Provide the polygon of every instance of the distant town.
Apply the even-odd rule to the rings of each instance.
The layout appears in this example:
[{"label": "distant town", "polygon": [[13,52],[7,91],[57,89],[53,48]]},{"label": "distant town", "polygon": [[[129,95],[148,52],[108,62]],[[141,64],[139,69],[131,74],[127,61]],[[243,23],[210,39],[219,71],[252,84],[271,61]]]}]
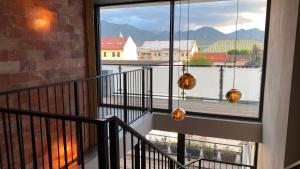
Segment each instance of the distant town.
[{"label": "distant town", "polygon": [[[254,66],[256,67],[261,66],[262,62],[263,48],[263,44],[256,40],[237,40],[237,49],[235,52],[235,40],[229,40],[225,39],[223,40],[218,40],[204,47],[201,46],[197,40],[179,40],[174,41],[174,62],[181,63],[186,63],[187,60],[190,65],[203,65],[207,66],[224,65],[233,65],[235,53],[236,51],[236,66]],[[133,61],[137,60],[152,61],[168,61],[169,57],[169,41],[160,40],[150,41],[144,41],[139,47],[131,36],[126,37],[121,34],[116,37],[105,37],[101,38],[101,56],[103,60],[124,60]]]}]

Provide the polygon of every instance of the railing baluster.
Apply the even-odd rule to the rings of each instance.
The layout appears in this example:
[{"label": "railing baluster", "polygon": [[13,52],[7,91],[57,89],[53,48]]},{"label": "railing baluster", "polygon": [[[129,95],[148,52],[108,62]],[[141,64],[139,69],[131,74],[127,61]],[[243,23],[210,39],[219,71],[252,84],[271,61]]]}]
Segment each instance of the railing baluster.
[{"label": "railing baluster", "polygon": [[145,142],[143,141],[141,141],[141,169],[146,169],[146,153]]},{"label": "railing baluster", "polygon": [[148,168],[151,169],[151,148],[149,144],[148,147],[148,158],[149,162],[148,160],[149,164]]},{"label": "railing baluster", "polygon": [[134,148],[135,150],[135,163],[134,161],[135,165],[135,169],[140,169],[140,141],[138,138],[138,141]]},{"label": "railing baluster", "polygon": [[150,111],[152,114],[153,104],[153,69],[151,66],[150,71]]},{"label": "railing baluster", "polygon": [[31,114],[30,118],[30,122],[31,134],[32,147],[32,151],[33,165],[34,169],[37,169],[38,168],[37,159],[36,148],[35,137],[35,133],[34,126],[35,128],[34,124],[33,117]]},{"label": "railing baluster", "polygon": [[80,112],[79,114],[80,110],[80,102],[78,88],[78,82],[76,81],[74,81],[74,97],[75,111],[75,115],[78,116],[79,116]]},{"label": "railing baluster", "polygon": [[[73,131],[72,127],[72,123],[70,120],[69,124],[70,132],[70,136],[71,152],[71,159],[74,160],[73,149],[73,134],[72,129]],[[68,93],[68,97],[69,103],[68,101],[69,105],[67,106],[69,106],[68,111],[69,109],[69,115],[73,114],[70,112],[72,112],[71,99],[71,85],[69,81],[68,83],[68,90],[69,88]]]},{"label": "railing baluster", "polygon": [[[23,153],[24,151],[22,147],[21,140],[20,124],[19,114],[18,116],[16,113],[17,132],[17,136],[19,151],[19,155],[21,167],[21,169],[25,169],[24,153],[23,155]],[[1,148],[0,150],[0,155],[1,153]]]},{"label": "railing baluster", "polygon": [[[12,140],[11,125],[10,114],[6,115],[8,116],[8,120],[9,132],[9,136],[10,148],[11,152],[10,155],[11,153],[12,164],[12,168],[16,168],[14,166],[14,158],[13,147]],[[9,100],[9,95],[7,94],[5,95],[6,99],[6,105],[8,109],[10,107]]]},{"label": "railing baluster", "polygon": [[144,113],[145,109],[145,69],[142,69],[142,75],[141,79],[142,81],[141,86],[142,84],[142,90],[141,88],[142,92],[141,90],[142,94],[142,99],[141,97],[142,101],[142,115]]},{"label": "railing baluster", "polygon": [[116,120],[111,120],[109,124],[109,132],[110,150],[110,164],[111,168],[115,169],[119,169],[120,168],[120,164],[119,145],[119,134],[118,125]]},{"label": "railing baluster", "polygon": [[49,169],[52,169],[53,168],[52,161],[52,148],[51,135],[51,131],[50,122],[48,118],[45,118],[46,130],[47,145],[48,153],[48,159]]},{"label": "railing baluster", "polygon": [[[108,91],[108,76],[105,76],[105,104],[109,105],[112,103],[108,103],[108,96],[109,98]],[[106,107],[106,115],[108,115],[108,107]]]},{"label": "railing baluster", "polygon": [[131,161],[132,167],[131,165],[132,169],[134,169],[134,143],[132,142],[134,142],[133,138],[134,140],[133,135],[131,132]]},{"label": "railing baluster", "polygon": [[174,169],[174,167],[173,160],[170,160],[169,163],[169,169]]},{"label": "railing baluster", "polygon": [[8,169],[11,169],[10,159],[9,148],[8,141],[8,137],[7,133],[6,124],[5,114],[3,111],[2,113],[3,127],[5,140],[6,154]]},{"label": "railing baluster", "polygon": [[123,97],[123,102],[124,106],[123,104],[124,118],[124,122],[128,124],[128,121],[127,110],[128,112],[127,107],[127,73],[123,73],[123,94],[124,92]]},{"label": "railing baluster", "polygon": [[67,169],[68,167],[67,151],[67,147],[66,134],[65,120],[62,120],[63,135],[63,139],[64,153],[64,157],[65,167],[63,167]]},{"label": "railing baluster", "polygon": [[159,169],[160,169],[160,154],[158,150],[157,152],[157,156],[158,162],[157,160],[158,168]]},{"label": "railing baluster", "polygon": [[108,137],[107,128],[107,124],[106,122],[102,122],[97,124],[97,134],[98,152],[98,161],[99,169],[107,169],[109,168],[108,155]]},{"label": "railing baluster", "polygon": [[[23,116],[15,114],[17,115],[15,116],[18,116],[18,120],[19,124],[17,123],[17,127],[19,130],[18,136],[19,142],[19,149],[21,150],[20,154],[21,162],[21,168],[23,169],[25,168],[25,164],[24,149],[23,133],[22,125],[23,127],[22,122],[22,117]],[[21,107],[21,102],[20,93],[18,90],[17,95],[17,100],[18,108],[20,111]],[[19,125],[19,128],[18,126]]]},{"label": "railing baluster", "polygon": [[80,164],[82,169],[86,168],[85,167],[84,160],[84,153],[83,142],[82,127],[82,122],[78,121],[76,121],[77,130],[76,133],[78,133],[77,136],[78,137],[77,142],[78,140],[77,144],[77,148],[79,152],[78,156],[79,158],[78,157],[79,161],[79,165]]},{"label": "railing baluster", "polygon": [[[43,146],[44,148],[43,143],[44,145],[43,140],[43,134],[42,123],[42,119],[40,116],[39,120],[40,126],[40,136],[41,146],[41,150],[42,156],[41,154],[42,158],[42,165],[43,169],[45,168],[45,166],[44,161],[45,163],[44,156],[44,150]],[[41,111],[41,105],[40,92],[40,88],[37,89],[38,103],[38,110]]]},{"label": "railing baluster", "polygon": [[155,148],[153,148],[153,158],[154,166],[153,164],[154,169],[156,168],[156,159],[155,152]]},{"label": "railing baluster", "polygon": [[[57,119],[55,120],[56,126],[56,136],[57,148],[57,152],[58,166],[60,169],[60,150],[59,135],[59,130],[58,121]],[[55,85],[53,86],[54,94],[54,101],[55,113],[58,114],[57,95],[57,86]]]},{"label": "railing baluster", "polygon": [[123,131],[123,154],[124,158],[123,156],[124,163],[123,165],[125,166],[123,166],[124,168],[125,169],[126,169],[126,132],[124,128]]}]

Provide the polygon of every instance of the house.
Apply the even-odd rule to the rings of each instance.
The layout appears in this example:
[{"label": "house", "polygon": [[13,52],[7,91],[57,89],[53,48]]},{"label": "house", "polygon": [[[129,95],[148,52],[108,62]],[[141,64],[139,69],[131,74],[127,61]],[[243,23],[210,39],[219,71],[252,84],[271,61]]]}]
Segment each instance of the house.
[{"label": "house", "polygon": [[[139,55],[140,59],[153,60],[168,60],[169,58],[169,41],[145,41],[142,45],[139,50]],[[184,40],[180,41],[174,41],[174,53],[173,60],[176,61],[182,61],[186,60],[187,56],[190,60],[194,53],[198,51],[197,44],[196,40],[189,40],[187,41]],[[180,48],[180,52],[179,54],[179,50]]]},{"label": "house", "polygon": [[101,56],[103,60],[137,60],[137,47],[135,43],[131,37],[130,36],[128,37],[109,37],[101,38]]}]

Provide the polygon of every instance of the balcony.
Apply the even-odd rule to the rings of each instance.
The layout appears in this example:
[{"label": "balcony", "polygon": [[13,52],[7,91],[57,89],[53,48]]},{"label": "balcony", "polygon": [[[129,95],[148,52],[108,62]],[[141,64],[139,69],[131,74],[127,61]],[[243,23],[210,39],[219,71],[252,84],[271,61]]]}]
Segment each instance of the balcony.
[{"label": "balcony", "polygon": [[[239,67],[237,71],[240,72],[237,76],[238,79],[247,78],[247,80],[242,80],[238,85],[243,94],[241,101],[234,105],[227,102],[225,96],[227,91],[231,88],[230,83],[233,79],[231,74],[233,69],[231,66],[214,66],[210,67],[204,66],[192,66],[189,71],[197,78],[197,84],[194,90],[188,91],[184,91],[181,89],[177,91],[177,85],[176,77],[173,81],[173,92],[172,101],[174,108],[179,100],[180,106],[185,108],[189,112],[188,114],[196,115],[212,116],[217,115],[233,117],[245,117],[251,119],[255,119],[259,117],[260,113],[260,105],[259,101],[260,95],[260,84],[261,68],[257,67]],[[152,82],[153,90],[153,110],[159,112],[168,112],[169,98],[168,94],[169,88],[168,83],[163,83],[164,79],[168,79],[169,75],[169,66],[164,64],[154,64],[150,62],[147,65],[147,62],[123,61],[123,64],[116,64],[115,62],[107,61],[102,64],[102,70],[116,73],[122,71],[132,70],[144,66],[151,66],[153,70],[153,78]],[[181,75],[185,68],[185,65],[174,65],[173,75],[176,76],[179,70]],[[122,92],[116,85],[114,90],[109,92],[115,93]],[[244,83],[250,79],[251,83]],[[133,100],[135,100],[133,95]]]}]

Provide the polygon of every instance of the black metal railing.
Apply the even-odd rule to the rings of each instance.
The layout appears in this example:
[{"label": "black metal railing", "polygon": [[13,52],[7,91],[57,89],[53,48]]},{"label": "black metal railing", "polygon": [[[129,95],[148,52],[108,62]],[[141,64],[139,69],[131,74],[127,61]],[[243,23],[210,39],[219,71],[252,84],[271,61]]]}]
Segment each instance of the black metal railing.
[{"label": "black metal railing", "polygon": [[145,112],[152,110],[152,67],[145,67],[140,69],[123,72],[106,75],[101,77],[101,85],[103,86],[100,90],[101,95],[99,107],[101,108],[101,112],[100,116],[105,117],[113,115],[118,117],[127,123],[130,124],[140,117],[144,115]]},{"label": "black metal railing", "polygon": [[221,161],[214,160],[201,158],[202,159],[198,159],[186,165],[185,164],[185,169],[255,169],[255,167],[253,166],[241,164],[234,163]]},{"label": "black metal railing", "polygon": [[[153,144],[137,132],[126,123],[115,116],[104,120],[78,116],[21,110],[0,108],[1,121],[0,130],[1,139],[0,150],[1,154],[0,159],[0,169],[13,168],[35,168],[33,169],[42,168],[71,168],[75,167],[84,168],[114,169],[125,168],[145,169],[146,168],[167,168],[171,169],[184,168],[181,164],[168,155],[161,151]],[[88,148],[86,145],[92,138],[95,143],[93,147]],[[87,125],[96,129],[94,130],[84,130],[83,125]],[[85,137],[83,132],[88,132],[91,137]],[[71,133],[73,130],[74,139],[72,144]],[[75,155],[69,150],[74,148]],[[70,124],[73,128],[67,128]],[[60,136],[59,140],[55,139]]]},{"label": "black metal railing", "polygon": [[[162,151],[151,142],[137,132],[132,128],[118,118],[114,118],[114,122],[110,123],[110,129],[114,129],[115,136],[112,138],[123,138],[119,140],[121,141],[110,145],[117,146],[113,148],[113,149],[117,157],[112,157],[111,155],[111,160],[113,160],[115,166],[111,168],[127,168],[144,169],[148,168],[167,169],[175,169],[184,168],[184,166],[182,165],[166,153]],[[121,128],[121,132],[119,132],[118,128]]]},{"label": "black metal railing", "polygon": [[[103,120],[77,116],[30,111],[0,108],[0,114],[1,120],[0,131],[1,139],[0,150],[1,154],[0,159],[0,165],[1,169],[12,168],[36,168],[71,168],[76,167],[81,168],[118,169],[122,168],[149,169],[151,168],[164,169],[215,168],[254,168],[251,166],[206,159],[196,160],[189,164],[184,166],[179,163],[137,132],[126,123],[114,116],[108,119]],[[93,137],[95,144],[93,148],[87,149],[86,147],[87,139],[82,132],[89,132]],[[85,131],[83,126],[85,124],[95,128],[94,133],[89,130]],[[70,133],[73,130],[75,139],[73,144],[69,141]],[[70,148],[75,147],[75,154],[70,154]],[[55,152],[57,147],[61,147],[61,152]],[[61,139],[56,142],[57,135],[61,135]],[[67,129],[69,125],[73,126],[72,130]],[[55,127],[59,124],[59,130]],[[75,161],[72,159],[75,155]],[[21,124],[22,121],[27,123]]]},{"label": "black metal railing", "polygon": [[[98,143],[97,137],[100,133],[95,130],[92,134],[91,130],[88,130],[82,126],[85,126],[97,128],[104,121],[90,118],[71,115],[32,111],[0,108],[0,115],[1,123],[0,128],[1,142],[0,150],[1,154],[0,159],[0,169],[31,168],[37,169],[38,168],[68,168],[73,166],[71,165],[80,165],[84,168],[85,161],[84,152],[88,151]],[[91,142],[92,135],[95,142],[93,146],[89,145]]]},{"label": "black metal railing", "polygon": [[[184,166],[156,146],[128,125],[152,110],[152,68],[144,68],[142,69],[88,78],[23,89],[0,93],[0,169],[31,168],[38,169],[83,168],[116,169],[125,168],[144,169],[148,168],[167,169],[183,169],[190,166]],[[225,164],[230,164],[228,163],[211,160],[209,162]],[[205,168],[205,161],[202,168]],[[243,165],[233,164],[237,166]]]},{"label": "black metal railing", "polygon": [[61,114],[78,115],[89,117],[101,118],[105,118],[113,115],[118,117],[130,124],[142,116],[143,116],[146,110],[151,111],[152,107],[152,67],[143,67],[145,68],[125,72],[110,74],[83,79],[62,82],[39,86],[9,91],[0,93],[0,107],[18,109],[20,110],[39,111]]}]

